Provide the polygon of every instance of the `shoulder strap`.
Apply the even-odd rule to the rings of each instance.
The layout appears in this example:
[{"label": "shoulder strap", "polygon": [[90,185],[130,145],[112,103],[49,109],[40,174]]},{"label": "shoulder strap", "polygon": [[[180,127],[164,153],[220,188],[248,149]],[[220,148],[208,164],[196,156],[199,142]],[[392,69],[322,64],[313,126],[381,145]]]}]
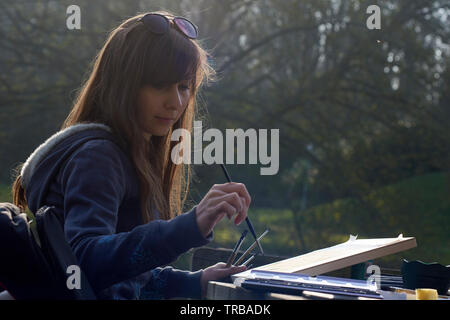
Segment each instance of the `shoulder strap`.
[{"label": "shoulder strap", "polygon": [[[42,251],[46,257],[54,273],[55,281],[55,285],[63,296],[56,299],[96,300],[96,295],[88,280],[86,275],[79,265],[78,261],[65,237],[64,232],[57,215],[54,211],[54,207],[43,206],[36,214],[37,229],[41,237],[42,247]],[[68,283],[72,277],[78,287],[71,289],[68,288]],[[66,272],[74,272],[73,277]]]}]

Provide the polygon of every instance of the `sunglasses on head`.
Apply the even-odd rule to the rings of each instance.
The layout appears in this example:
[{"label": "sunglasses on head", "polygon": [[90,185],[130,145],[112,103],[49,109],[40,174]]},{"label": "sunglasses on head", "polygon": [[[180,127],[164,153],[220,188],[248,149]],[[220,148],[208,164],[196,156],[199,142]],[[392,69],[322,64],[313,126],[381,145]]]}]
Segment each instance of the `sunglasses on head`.
[{"label": "sunglasses on head", "polygon": [[[151,32],[161,35],[167,33],[170,27],[170,20],[165,16],[160,14],[154,13],[149,13],[137,20],[143,22],[147,26],[148,26]],[[187,37],[191,39],[196,39],[198,36],[198,28],[191,22],[187,19],[182,17],[174,17],[172,20],[175,27]]]}]

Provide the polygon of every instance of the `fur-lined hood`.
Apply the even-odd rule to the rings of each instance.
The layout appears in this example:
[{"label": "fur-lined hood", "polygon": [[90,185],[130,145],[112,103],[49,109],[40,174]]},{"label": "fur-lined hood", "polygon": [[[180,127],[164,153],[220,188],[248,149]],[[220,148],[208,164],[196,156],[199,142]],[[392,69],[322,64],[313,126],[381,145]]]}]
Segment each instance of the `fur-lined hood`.
[{"label": "fur-lined hood", "polygon": [[102,139],[117,142],[112,132],[111,128],[103,124],[95,123],[87,123],[83,124],[77,124],[66,128],[54,134],[43,143],[28,157],[21,170],[22,186],[25,190],[25,194],[28,206],[33,213],[45,204],[48,188],[64,164],[77,149],[83,144],[92,139]]},{"label": "fur-lined hood", "polygon": [[82,124],[77,124],[66,128],[56,133],[51,136],[44,142],[32,152],[32,154],[28,157],[21,170],[22,183],[22,187],[26,189],[29,184],[30,180],[34,173],[36,168],[41,161],[51,152],[54,147],[69,137],[77,133],[88,130],[95,129],[101,129],[111,133],[111,129],[107,126],[103,124],[95,123],[84,123]]}]

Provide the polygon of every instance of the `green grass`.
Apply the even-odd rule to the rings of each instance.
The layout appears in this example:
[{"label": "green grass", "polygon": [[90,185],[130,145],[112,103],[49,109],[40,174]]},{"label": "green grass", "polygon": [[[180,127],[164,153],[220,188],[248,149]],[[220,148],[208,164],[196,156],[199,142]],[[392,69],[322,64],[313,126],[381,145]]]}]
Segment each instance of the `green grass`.
[{"label": "green grass", "polygon": [[0,202],[12,202],[11,187],[7,185],[0,185]]},{"label": "green grass", "polygon": [[[271,254],[287,256],[292,256],[333,245],[346,241],[350,234],[356,235],[360,238],[373,238],[396,237],[401,233],[406,237],[412,236],[416,238],[418,247],[373,261],[381,266],[400,269],[401,259],[420,260],[427,262],[438,262],[445,265],[450,264],[450,173],[434,173],[405,180],[395,184],[374,191],[361,199],[341,199],[300,212],[295,213],[288,209],[282,210],[250,209],[248,213],[254,223],[258,234],[262,233],[266,227],[270,227],[271,231],[263,240],[264,248]],[[241,228],[237,228],[228,220],[219,223],[215,230],[215,241],[209,246],[232,248],[240,233]],[[301,221],[300,225],[303,231],[304,248],[301,244],[295,221]],[[249,242],[251,237],[247,237]]]},{"label": "green grass", "polygon": [[349,233],[358,234],[362,237],[394,237],[401,233],[405,236],[415,236],[419,247],[382,259],[387,265],[394,265],[403,258],[428,262],[436,261],[446,265],[450,263],[450,252],[449,248],[450,240],[450,199],[449,195],[450,185],[450,174],[435,173],[405,180],[395,184],[374,191],[360,200],[350,199],[341,200],[312,209],[308,211],[305,218],[306,222],[317,227],[321,231],[316,235],[316,241],[325,245],[330,237],[344,235]]}]

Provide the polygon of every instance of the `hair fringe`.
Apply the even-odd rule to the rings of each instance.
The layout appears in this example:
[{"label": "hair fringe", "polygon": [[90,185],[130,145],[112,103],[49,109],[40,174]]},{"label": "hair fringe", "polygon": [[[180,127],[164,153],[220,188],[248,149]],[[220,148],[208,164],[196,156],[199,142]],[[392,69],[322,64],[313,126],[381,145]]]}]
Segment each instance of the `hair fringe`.
[{"label": "hair fringe", "polygon": [[12,186],[12,188],[13,204],[20,208],[21,211],[24,212],[26,211],[28,207],[25,190],[22,185],[22,178],[20,174],[16,177],[16,178]]}]

